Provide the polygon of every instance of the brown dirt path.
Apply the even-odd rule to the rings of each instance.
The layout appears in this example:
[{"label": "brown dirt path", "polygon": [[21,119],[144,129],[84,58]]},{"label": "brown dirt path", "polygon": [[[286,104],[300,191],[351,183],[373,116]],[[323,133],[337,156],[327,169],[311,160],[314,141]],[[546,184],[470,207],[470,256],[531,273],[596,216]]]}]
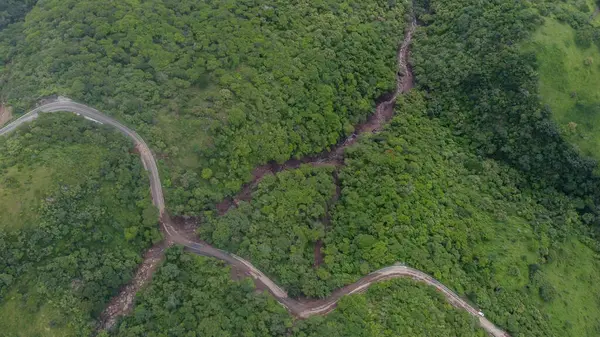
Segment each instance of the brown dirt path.
[{"label": "brown dirt path", "polygon": [[167,247],[167,243],[163,241],[149,249],[144,256],[142,264],[138,268],[137,272],[131,282],[122,288],[118,296],[113,297],[101,315],[99,325],[101,329],[106,329],[114,326],[118,317],[130,313],[133,307],[136,294],[140,291],[143,286],[149,282],[152,276],[162,261],[164,256],[164,251]]},{"label": "brown dirt path", "polygon": [[0,104],[0,127],[1,127],[6,123],[12,119],[12,109],[6,105]]},{"label": "brown dirt path", "polygon": [[355,126],[355,131],[348,137],[337,143],[331,150],[323,152],[317,155],[307,156],[300,159],[290,159],[282,164],[272,162],[259,166],[252,171],[253,180],[242,187],[241,191],[232,198],[228,198],[217,205],[218,212],[222,215],[230,208],[237,205],[241,201],[249,201],[251,197],[252,192],[255,188],[266,175],[272,175],[280,171],[299,168],[303,164],[310,164],[314,166],[327,165],[332,165],[338,167],[344,164],[343,158],[345,149],[352,145],[357,141],[359,136],[366,133],[372,133],[380,131],[387,122],[393,117],[396,100],[399,95],[409,92],[414,86],[414,80],[411,67],[408,61],[410,54],[410,44],[417,26],[416,19],[413,19],[397,52],[397,75],[396,88],[394,92],[382,95],[378,100],[375,112],[368,117],[366,121]]}]

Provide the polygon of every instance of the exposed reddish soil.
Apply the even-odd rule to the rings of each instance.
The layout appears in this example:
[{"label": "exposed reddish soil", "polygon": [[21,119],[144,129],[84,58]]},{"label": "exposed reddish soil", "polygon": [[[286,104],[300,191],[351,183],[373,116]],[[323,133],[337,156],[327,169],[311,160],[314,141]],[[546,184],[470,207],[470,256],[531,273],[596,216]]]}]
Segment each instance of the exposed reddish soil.
[{"label": "exposed reddish soil", "polygon": [[201,222],[201,221],[198,217],[186,216],[171,216],[171,222],[173,226],[178,232],[182,233],[195,233],[196,230]]}]

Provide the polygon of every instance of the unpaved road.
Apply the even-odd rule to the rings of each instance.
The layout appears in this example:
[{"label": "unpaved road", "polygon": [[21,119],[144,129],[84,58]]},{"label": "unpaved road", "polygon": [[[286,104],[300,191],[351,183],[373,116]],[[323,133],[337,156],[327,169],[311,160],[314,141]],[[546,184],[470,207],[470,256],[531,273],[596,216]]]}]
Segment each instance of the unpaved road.
[{"label": "unpaved road", "polygon": [[[154,247],[145,254],[144,261],[130,284],[124,287],[119,295],[113,299],[102,315],[101,328],[111,327],[116,321],[117,317],[129,313],[133,305],[135,293],[148,281],[160,261],[163,249],[172,243],[183,245],[192,253],[219,259],[231,264],[233,268],[243,271],[247,275],[251,276],[260,288],[266,289],[285,307],[294,315],[300,318],[326,314],[334,309],[336,304],[343,296],[364,291],[373,283],[394,278],[408,277],[432,286],[442,293],[453,306],[465,310],[479,320],[481,327],[494,337],[507,337],[507,333],[498,328],[488,320],[478,314],[479,311],[448,288],[430,276],[418,270],[400,265],[390,266],[374,272],[354,283],[336,291],[327,299],[312,301],[301,301],[290,298],[285,291],[249,262],[237,256],[215,248],[177,231],[165,209],[162,187],[155,158],[148,146],[137,133],[115,120],[88,106],[61,97],[55,102],[43,105],[26,114],[0,130],[0,137],[14,130],[19,126],[38,117],[40,113],[61,112],[72,112],[101,123],[112,126],[128,137],[132,139],[140,153],[141,159],[149,175],[150,185],[153,202],[160,212],[161,227],[167,241]],[[412,85],[412,76],[408,67],[408,47],[417,23],[413,21],[398,52],[398,64],[399,72],[397,88],[392,98],[378,105],[375,118],[385,118],[383,112],[393,107],[397,95],[410,89]],[[410,83],[406,78],[410,76]]]}]

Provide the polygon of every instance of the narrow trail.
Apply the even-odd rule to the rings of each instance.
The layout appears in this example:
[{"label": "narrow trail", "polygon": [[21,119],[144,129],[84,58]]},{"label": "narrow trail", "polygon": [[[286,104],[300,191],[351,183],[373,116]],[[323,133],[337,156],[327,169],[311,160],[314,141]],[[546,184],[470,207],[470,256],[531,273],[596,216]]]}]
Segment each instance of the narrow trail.
[{"label": "narrow trail", "polygon": [[414,80],[411,68],[408,62],[411,41],[417,26],[416,20],[414,17],[397,52],[397,76],[395,92],[381,96],[386,98],[380,98],[380,103],[377,104],[375,112],[369,116],[365,122],[360,124],[355,127],[355,131],[349,136],[334,146],[331,150],[323,152],[319,154],[305,157],[301,159],[291,159],[281,164],[273,162],[255,168],[252,174],[253,179],[242,187],[241,191],[231,198],[226,199],[217,205],[217,209],[221,215],[227,212],[230,208],[235,206],[241,201],[249,201],[252,192],[264,177],[268,175],[272,175],[280,171],[299,168],[302,164],[310,164],[314,166],[325,165],[330,165],[338,167],[344,165],[343,159],[345,149],[354,144],[358,139],[361,134],[369,133],[373,133],[381,130],[386,123],[393,117],[396,100],[399,95],[406,93],[412,89],[414,85]]},{"label": "narrow trail", "polygon": [[[258,288],[268,290],[279,303],[288,309],[290,313],[301,319],[316,315],[323,315],[332,311],[340,299],[344,296],[365,291],[372,283],[399,277],[408,277],[434,287],[443,294],[452,305],[467,312],[478,319],[482,328],[495,337],[505,337],[510,336],[485,318],[479,315],[479,311],[434,278],[418,270],[403,265],[395,265],[376,271],[345,287],[339,289],[326,299],[316,300],[299,300],[290,298],[285,291],[249,262],[235,255],[213,247],[201,241],[192,233],[178,230],[166,211],[160,178],[155,158],[150,149],[141,137],[134,131],[115,120],[90,107],[60,97],[56,101],[40,106],[14,121],[0,130],[0,136],[7,134],[21,125],[38,117],[40,113],[61,112],[72,112],[98,123],[110,125],[134,141],[144,166],[148,172],[153,203],[159,209],[161,228],[166,240],[151,248],[144,256],[144,260],[131,283],[124,286],[118,296],[114,297],[101,315],[99,329],[106,329],[114,326],[118,317],[130,313],[133,307],[135,295],[150,279],[163,257],[163,250],[174,243],[185,246],[187,251],[200,255],[216,258],[226,262],[235,270],[253,278]],[[408,62],[409,48],[417,23],[413,19],[397,52],[398,69],[396,90],[388,99],[378,104],[375,112],[365,123],[358,126],[355,133],[339,144],[332,151],[302,160],[292,160],[282,165],[268,165],[258,168],[254,181],[246,186],[236,197],[239,201],[250,195],[252,189],[265,174],[298,167],[304,163],[339,166],[343,164],[343,151],[355,142],[361,133],[378,131],[392,116],[396,98],[411,89],[413,85],[412,73]]]}]

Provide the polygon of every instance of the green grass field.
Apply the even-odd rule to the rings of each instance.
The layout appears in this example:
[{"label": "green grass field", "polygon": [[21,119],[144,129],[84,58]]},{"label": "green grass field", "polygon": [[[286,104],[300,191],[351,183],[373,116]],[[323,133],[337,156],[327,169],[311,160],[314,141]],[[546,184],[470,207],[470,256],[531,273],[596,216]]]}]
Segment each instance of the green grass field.
[{"label": "green grass field", "polygon": [[600,315],[600,256],[580,241],[575,234],[565,241],[560,243],[557,248],[552,248],[546,263],[540,265],[541,282],[548,282],[556,292],[553,301],[545,302],[540,298],[537,287],[527,289],[530,282],[529,266],[539,263],[539,253],[541,246],[549,243],[547,239],[537,237],[534,227],[524,218],[514,215],[501,222],[494,222],[493,226],[486,227],[487,233],[493,240],[475,245],[474,250],[478,256],[485,257],[494,262],[494,274],[500,288],[515,292],[525,291],[528,297],[535,299],[541,314],[549,317],[548,321],[556,335],[563,337],[598,336],[600,325],[597,319]]},{"label": "green grass field", "polygon": [[39,307],[28,300],[28,297],[14,292],[7,294],[7,300],[3,301],[0,307],[0,337],[35,337],[39,336],[50,337],[58,337],[75,336],[74,332],[68,325],[68,319],[58,313],[50,303],[43,304]]},{"label": "green grass field", "polygon": [[[583,48],[575,44],[575,30],[567,24],[563,24],[554,19],[547,18],[544,24],[534,35],[532,40],[525,45],[525,50],[534,51],[538,59],[540,81],[539,86],[542,102],[551,108],[553,119],[559,126],[564,136],[584,154],[600,160],[600,48],[593,44],[588,48]],[[600,324],[597,319],[600,315],[600,256],[575,238],[562,244],[542,270],[544,279],[552,285],[556,291],[556,299],[548,303],[541,301],[539,305],[545,315],[549,316],[554,331],[560,331],[565,336],[600,336]],[[591,23],[595,26],[600,26],[600,14]],[[596,8],[592,1],[589,8]]]},{"label": "green grass field", "polygon": [[543,311],[552,318],[557,318],[549,320],[554,324],[555,331],[563,330],[565,336],[597,336],[600,332],[600,323],[598,319],[600,315],[600,257],[585,245],[574,239],[561,245],[561,249],[555,259],[545,266],[544,271],[545,277],[557,291],[557,296],[554,302],[541,304]]},{"label": "green grass field", "polygon": [[6,230],[12,230],[35,224],[38,214],[37,209],[41,204],[42,200],[48,196],[62,184],[79,183],[87,173],[97,170],[101,163],[102,155],[106,150],[100,147],[89,145],[73,145],[59,150],[51,148],[36,154],[36,160],[30,164],[20,164],[9,167],[0,175],[0,228]]},{"label": "green grass field", "polygon": [[525,47],[529,50],[535,50],[538,59],[540,82],[540,94],[543,102],[551,107],[554,119],[563,130],[563,134],[585,154],[600,159],[600,102],[600,50],[594,45],[586,49],[578,47],[575,43],[575,33],[574,29],[553,19],[546,19],[545,23],[535,34],[532,41]]}]

